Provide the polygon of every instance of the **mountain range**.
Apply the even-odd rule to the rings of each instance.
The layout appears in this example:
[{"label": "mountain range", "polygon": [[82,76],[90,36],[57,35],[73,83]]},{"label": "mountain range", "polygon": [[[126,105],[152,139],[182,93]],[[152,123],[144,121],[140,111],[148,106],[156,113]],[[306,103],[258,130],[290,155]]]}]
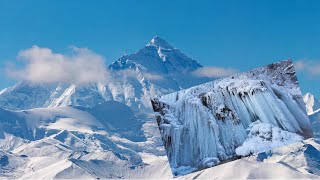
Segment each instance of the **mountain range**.
[{"label": "mountain range", "polygon": [[[28,81],[22,81],[13,86],[0,91],[0,177],[13,178],[119,178],[173,178],[157,124],[151,107],[150,98],[173,92],[210,81],[211,79],[194,75],[194,71],[203,67],[200,63],[186,55],[159,37],[154,37],[145,47],[132,54],[122,56],[106,68],[110,77],[106,83],[93,83],[84,85],[70,84],[64,82],[50,83],[36,83]],[[297,144],[294,153],[288,153],[284,150],[279,153],[270,153],[267,163],[257,157],[245,160],[239,160],[234,163],[222,165],[221,168],[234,169],[237,165],[244,169],[240,177],[263,178],[265,174],[277,168],[277,173],[286,172],[288,178],[313,178],[319,175],[319,146],[316,139],[312,139],[303,143]],[[318,102],[308,93],[304,98],[313,124],[319,124],[318,113]],[[204,175],[219,171],[219,166],[205,170]],[[199,177],[198,172],[187,176],[194,178]],[[219,175],[219,177],[237,177],[230,175]],[[262,167],[264,168],[257,173],[253,170]],[[313,130],[316,135],[320,127]],[[271,167],[268,163],[273,163],[276,167]],[[293,161],[289,160],[295,157],[300,157]]]}]

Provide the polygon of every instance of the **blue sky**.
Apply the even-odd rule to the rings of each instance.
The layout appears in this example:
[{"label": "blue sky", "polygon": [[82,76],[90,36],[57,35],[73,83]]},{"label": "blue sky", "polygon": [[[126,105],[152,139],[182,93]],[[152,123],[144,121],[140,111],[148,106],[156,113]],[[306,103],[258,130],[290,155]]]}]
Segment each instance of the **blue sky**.
[{"label": "blue sky", "polygon": [[132,53],[145,45],[153,37],[157,35],[165,39],[191,57],[197,60],[203,65],[238,69],[244,71],[280,60],[290,58],[298,63],[298,76],[303,92],[309,91],[320,97],[319,81],[320,77],[320,53],[319,49],[320,35],[320,1],[285,0],[279,1],[268,0],[250,1],[195,1],[191,2],[179,1],[97,1],[86,1],[74,0],[62,1],[58,0],[52,1],[43,0],[35,1],[9,1],[2,0],[0,4],[0,63],[1,67],[0,76],[0,85],[1,89],[13,84],[15,82],[4,75],[4,70],[8,63],[21,64],[17,57],[19,51],[30,48],[34,45],[50,48],[55,52],[63,53],[68,51],[68,47],[72,45],[88,48],[95,52],[104,56],[108,65],[123,54]]}]

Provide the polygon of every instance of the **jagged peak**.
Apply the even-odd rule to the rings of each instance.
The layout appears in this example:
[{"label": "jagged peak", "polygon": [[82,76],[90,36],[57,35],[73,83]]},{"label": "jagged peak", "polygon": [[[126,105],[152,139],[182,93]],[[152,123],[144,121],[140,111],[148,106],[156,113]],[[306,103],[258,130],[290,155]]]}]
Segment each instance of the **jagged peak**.
[{"label": "jagged peak", "polygon": [[314,101],[314,95],[308,92],[309,93],[307,93],[304,95],[303,96],[304,101],[306,102],[311,100]]},{"label": "jagged peak", "polygon": [[175,48],[166,41],[160,37],[159,36],[155,36],[155,37],[151,39],[151,41],[146,45],[149,46],[154,46],[158,48],[162,47],[160,48],[164,49],[173,49]]},{"label": "jagged peak", "polygon": [[307,92],[304,96],[309,97],[314,95],[309,92]]}]

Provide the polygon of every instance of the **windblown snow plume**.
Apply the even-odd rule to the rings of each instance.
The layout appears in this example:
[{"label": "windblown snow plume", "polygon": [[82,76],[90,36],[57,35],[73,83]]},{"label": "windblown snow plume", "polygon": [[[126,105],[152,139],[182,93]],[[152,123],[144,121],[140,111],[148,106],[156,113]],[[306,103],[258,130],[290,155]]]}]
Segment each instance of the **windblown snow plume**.
[{"label": "windblown snow plume", "polygon": [[[157,115],[157,121],[171,166],[175,175],[180,175],[180,171],[176,171],[180,166],[200,169],[213,166],[236,158],[258,152],[290,143],[303,140],[301,137],[308,138],[313,137],[310,122],[307,115],[298,84],[292,62],[290,61],[284,61],[276,63],[247,72],[238,74],[224,79],[218,80],[156,98],[152,100],[153,108]],[[247,144],[251,142],[250,137],[257,136],[260,131],[267,134],[270,139],[266,138],[269,142],[263,144],[255,150],[244,151]],[[246,129],[251,127],[254,121],[255,125],[248,135]],[[269,128],[266,133],[264,128]],[[294,138],[287,140],[289,136]],[[254,131],[257,127],[259,131]],[[239,153],[235,153],[237,148]]]}]

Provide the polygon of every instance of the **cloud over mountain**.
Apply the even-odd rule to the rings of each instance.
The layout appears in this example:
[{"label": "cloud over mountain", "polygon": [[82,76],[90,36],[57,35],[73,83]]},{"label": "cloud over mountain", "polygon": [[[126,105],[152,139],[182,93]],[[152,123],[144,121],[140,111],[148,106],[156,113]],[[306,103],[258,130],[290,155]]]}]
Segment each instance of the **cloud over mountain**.
[{"label": "cloud over mountain", "polygon": [[298,71],[305,72],[312,76],[319,76],[320,74],[320,62],[313,61],[309,60],[300,60],[296,62],[295,63],[295,69]]},{"label": "cloud over mountain", "polygon": [[7,75],[15,79],[22,80],[26,80],[37,83],[48,83],[61,82],[79,84],[85,84],[93,82],[102,82],[106,81],[107,75],[106,67],[104,59],[102,56],[95,53],[86,48],[71,47],[71,53],[67,54],[54,53],[51,49],[34,46],[28,49],[20,51],[17,58],[24,60],[24,66],[20,68],[6,68]]},{"label": "cloud over mountain", "polygon": [[233,74],[238,72],[238,70],[231,68],[227,68],[212,66],[208,67],[204,67],[197,69],[193,72],[193,74],[200,77],[217,78],[229,76]]}]

